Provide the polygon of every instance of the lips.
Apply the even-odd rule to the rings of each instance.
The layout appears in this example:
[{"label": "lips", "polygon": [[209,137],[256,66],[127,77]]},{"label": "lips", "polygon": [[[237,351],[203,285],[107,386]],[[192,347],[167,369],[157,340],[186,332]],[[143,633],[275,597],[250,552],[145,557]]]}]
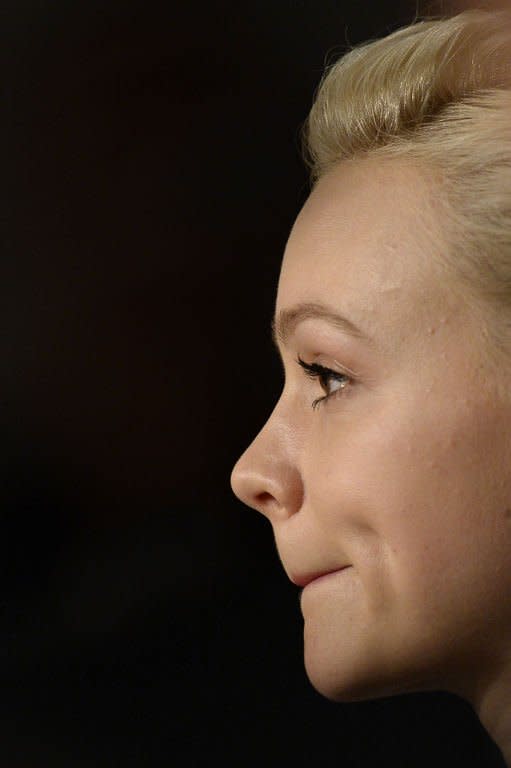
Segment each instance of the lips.
[{"label": "lips", "polygon": [[302,574],[294,575],[290,576],[290,580],[296,585],[302,588],[306,586],[310,583],[318,579],[341,571],[349,567],[351,567],[349,565],[338,567],[328,570],[324,570]]}]

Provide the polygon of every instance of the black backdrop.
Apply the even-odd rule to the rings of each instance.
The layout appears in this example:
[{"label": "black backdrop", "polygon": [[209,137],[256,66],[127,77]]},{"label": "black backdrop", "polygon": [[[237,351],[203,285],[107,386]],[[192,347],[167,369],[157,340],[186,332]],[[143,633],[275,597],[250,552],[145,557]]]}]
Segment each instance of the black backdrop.
[{"label": "black backdrop", "polygon": [[281,385],[280,365],[271,347],[269,329],[281,257],[291,224],[307,194],[307,179],[299,154],[298,134],[328,54],[413,20],[415,2],[381,2],[377,7],[339,0],[162,3],[108,0],[2,0],[1,4],[3,220],[7,224],[1,261],[0,634],[0,766],[7,766],[235,766],[373,766],[387,760],[395,766],[500,766],[498,754],[467,704],[440,692],[350,705],[331,705],[310,687],[303,670],[298,593],[279,566],[269,523],[237,502],[229,487],[230,468],[270,414]]}]

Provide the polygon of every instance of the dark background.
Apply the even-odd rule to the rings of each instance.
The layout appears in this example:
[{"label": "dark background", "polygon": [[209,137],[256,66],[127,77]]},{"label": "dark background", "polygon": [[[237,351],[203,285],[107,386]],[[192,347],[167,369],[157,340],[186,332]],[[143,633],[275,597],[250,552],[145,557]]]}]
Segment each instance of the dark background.
[{"label": "dark background", "polygon": [[498,754],[467,704],[447,694],[424,694],[350,705],[332,705],[313,690],[304,674],[298,590],[288,582],[279,564],[269,523],[236,500],[228,483],[233,464],[269,416],[281,387],[281,371],[268,334],[281,258],[292,223],[309,190],[299,151],[299,133],[326,61],[350,44],[384,34],[414,18],[415,2],[360,3],[329,0],[167,3],[104,0],[0,1],[3,98],[1,114],[4,243],[0,274],[0,447],[0,765],[4,768],[55,766],[315,766],[373,766],[389,760],[395,766],[500,766]]}]

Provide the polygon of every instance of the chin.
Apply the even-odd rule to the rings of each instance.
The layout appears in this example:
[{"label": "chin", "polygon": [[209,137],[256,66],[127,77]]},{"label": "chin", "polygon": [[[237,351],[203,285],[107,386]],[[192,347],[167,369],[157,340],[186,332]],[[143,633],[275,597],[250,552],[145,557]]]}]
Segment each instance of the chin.
[{"label": "chin", "polygon": [[346,677],[341,678],[335,670],[322,669],[318,670],[315,665],[312,669],[306,664],[306,673],[311,684],[318,693],[330,701],[338,703],[345,703],[365,701],[395,695],[400,692],[393,685],[379,686],[369,682]]},{"label": "chin", "polygon": [[335,703],[349,703],[367,701],[392,697],[407,693],[414,693],[429,690],[438,690],[435,686],[422,685],[418,683],[401,685],[394,681],[383,680],[377,681],[346,679],[339,679],[337,675],[327,673],[319,674],[315,671],[311,672],[306,668],[307,677],[316,691],[325,698]]},{"label": "chin", "polygon": [[330,701],[341,703],[358,702],[392,697],[402,694],[443,689],[441,685],[434,684],[419,673],[415,675],[405,674],[403,669],[389,669],[388,665],[369,664],[365,661],[357,663],[352,657],[351,663],[346,659],[333,660],[326,655],[312,654],[305,649],[305,671],[310,682],[317,692]]}]

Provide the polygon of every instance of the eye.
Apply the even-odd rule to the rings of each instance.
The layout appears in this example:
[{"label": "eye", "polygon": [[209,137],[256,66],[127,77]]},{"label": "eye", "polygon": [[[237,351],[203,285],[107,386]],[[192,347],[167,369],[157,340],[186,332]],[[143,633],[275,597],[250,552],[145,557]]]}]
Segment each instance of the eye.
[{"label": "eye", "polygon": [[[324,396],[313,401],[312,408],[315,409],[318,405],[339,394],[351,384],[353,383],[353,379],[347,375],[333,370],[315,363],[309,364],[298,357],[296,361],[303,369],[308,377],[319,381],[322,387],[328,393]],[[336,382],[339,386],[332,391],[329,391],[329,383]]]}]

